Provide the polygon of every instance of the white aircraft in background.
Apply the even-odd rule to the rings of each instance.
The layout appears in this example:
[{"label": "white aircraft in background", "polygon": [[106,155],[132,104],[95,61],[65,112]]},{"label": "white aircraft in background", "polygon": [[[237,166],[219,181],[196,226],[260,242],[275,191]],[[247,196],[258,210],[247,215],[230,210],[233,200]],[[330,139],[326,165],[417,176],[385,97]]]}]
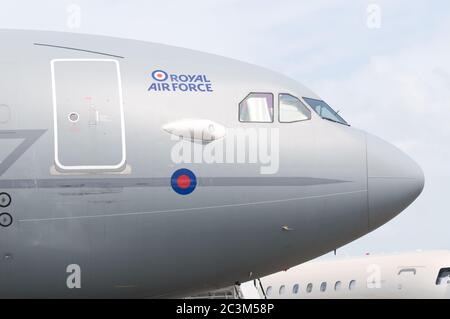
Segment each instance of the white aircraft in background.
[{"label": "white aircraft in background", "polygon": [[370,255],[354,258],[341,258],[337,260],[317,261],[308,262],[288,270],[273,274],[256,281],[252,281],[242,284],[240,288],[240,293],[243,298],[292,299],[311,299],[350,298],[362,299],[369,298],[450,298],[450,251],[433,251],[421,252],[416,252],[391,255]]}]

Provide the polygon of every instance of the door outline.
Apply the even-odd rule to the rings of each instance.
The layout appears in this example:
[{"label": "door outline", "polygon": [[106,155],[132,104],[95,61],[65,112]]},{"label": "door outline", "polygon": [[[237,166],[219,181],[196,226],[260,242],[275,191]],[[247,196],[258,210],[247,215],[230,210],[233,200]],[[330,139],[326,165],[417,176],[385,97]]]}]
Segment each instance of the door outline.
[{"label": "door outline", "polygon": [[[114,59],[52,59],[50,62],[51,66],[52,86],[53,113],[54,127],[54,158],[56,166],[62,170],[73,171],[100,170],[112,170],[116,171],[124,167],[125,167],[126,157],[125,125],[124,120],[123,98],[121,76],[119,62]],[[121,136],[122,158],[118,164],[112,165],[76,165],[72,166],[64,165],[59,161],[58,138],[58,130],[57,109],[56,92],[55,69],[55,62],[78,62],[80,61],[85,62],[111,62],[115,63],[118,81],[119,99],[120,118],[121,128]]]},{"label": "door outline", "polygon": [[400,267],[397,273],[397,288],[398,290],[402,290],[404,288],[404,284],[408,279],[416,277],[417,271],[416,267],[412,266],[410,267]]}]

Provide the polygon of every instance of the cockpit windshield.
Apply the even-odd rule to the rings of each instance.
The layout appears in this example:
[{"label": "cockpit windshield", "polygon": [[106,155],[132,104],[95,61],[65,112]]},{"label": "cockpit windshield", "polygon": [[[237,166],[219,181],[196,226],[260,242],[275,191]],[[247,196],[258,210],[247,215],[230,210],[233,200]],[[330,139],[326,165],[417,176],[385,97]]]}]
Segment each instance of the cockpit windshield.
[{"label": "cockpit windshield", "polygon": [[441,269],[440,270],[436,281],[436,285],[449,284],[450,284],[450,268],[443,268]]},{"label": "cockpit windshield", "polygon": [[326,103],[324,101],[310,98],[303,97],[303,98],[308,105],[320,116],[324,119],[338,123],[346,125],[349,125],[345,120]]}]

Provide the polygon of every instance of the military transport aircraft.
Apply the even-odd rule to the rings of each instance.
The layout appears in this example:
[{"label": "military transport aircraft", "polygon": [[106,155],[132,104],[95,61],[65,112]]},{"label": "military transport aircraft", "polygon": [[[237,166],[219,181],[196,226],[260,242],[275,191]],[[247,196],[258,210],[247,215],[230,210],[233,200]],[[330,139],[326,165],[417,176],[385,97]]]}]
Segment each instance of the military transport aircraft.
[{"label": "military transport aircraft", "polygon": [[406,155],[385,141],[352,127],[321,98],[297,82],[271,71],[227,58],[159,44],[97,36],[51,32],[0,30],[0,143],[0,297],[175,297],[223,287],[261,277],[301,263],[339,247],[375,229],[397,215],[421,193],[424,183],[423,171]]}]

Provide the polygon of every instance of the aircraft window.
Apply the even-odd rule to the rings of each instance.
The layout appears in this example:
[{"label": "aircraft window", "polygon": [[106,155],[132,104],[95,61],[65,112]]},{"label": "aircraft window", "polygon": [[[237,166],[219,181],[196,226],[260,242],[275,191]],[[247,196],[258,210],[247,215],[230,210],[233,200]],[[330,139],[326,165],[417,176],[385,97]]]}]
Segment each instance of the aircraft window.
[{"label": "aircraft window", "polygon": [[339,291],[340,290],[342,285],[341,281],[338,281],[336,282],[334,287],[335,291]]},{"label": "aircraft window", "polygon": [[326,282],[322,282],[320,287],[320,291],[323,292],[325,292],[327,287],[327,283]]},{"label": "aircraft window", "polygon": [[316,113],[324,119],[332,121],[338,123],[346,125],[348,125],[348,123],[335,111],[326,103],[324,101],[310,98],[303,97],[303,98]]},{"label": "aircraft window", "polygon": [[289,94],[279,94],[279,121],[284,123],[288,123],[302,121],[311,119],[311,111],[297,98]]},{"label": "aircraft window", "polygon": [[283,286],[280,286],[279,290],[279,294],[281,295],[284,294],[285,290],[285,285],[281,285]]},{"label": "aircraft window", "polygon": [[306,289],[307,293],[311,293],[313,288],[313,284],[311,283],[308,284]]},{"label": "aircraft window", "polygon": [[270,287],[267,287],[266,292],[266,296],[270,296],[272,291],[272,286],[268,286]]},{"label": "aircraft window", "polygon": [[292,290],[293,294],[298,294],[299,290],[299,284],[296,284],[294,285]]},{"label": "aircraft window", "polygon": [[269,93],[250,93],[243,101],[239,103],[239,122],[250,122],[269,123],[274,121],[273,94]]},{"label": "aircraft window", "polygon": [[349,284],[349,290],[353,290],[356,286],[356,282],[355,280],[351,280]]},{"label": "aircraft window", "polygon": [[439,272],[436,282],[436,285],[449,284],[450,284],[450,268],[442,268]]}]

